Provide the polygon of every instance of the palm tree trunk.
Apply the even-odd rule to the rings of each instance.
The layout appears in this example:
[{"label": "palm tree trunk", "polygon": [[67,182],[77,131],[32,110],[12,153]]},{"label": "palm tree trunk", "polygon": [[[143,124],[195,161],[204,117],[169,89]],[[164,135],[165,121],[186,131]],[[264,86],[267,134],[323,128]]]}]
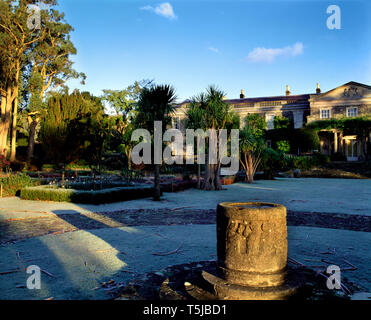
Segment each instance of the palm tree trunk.
[{"label": "palm tree trunk", "polygon": [[159,164],[155,164],[154,167],[154,201],[160,201],[161,194],[160,183],[160,166]]},{"label": "palm tree trunk", "polygon": [[253,158],[251,153],[249,153],[247,157],[248,159],[248,167],[247,165],[248,171],[248,183],[253,183],[254,181],[254,173]]}]

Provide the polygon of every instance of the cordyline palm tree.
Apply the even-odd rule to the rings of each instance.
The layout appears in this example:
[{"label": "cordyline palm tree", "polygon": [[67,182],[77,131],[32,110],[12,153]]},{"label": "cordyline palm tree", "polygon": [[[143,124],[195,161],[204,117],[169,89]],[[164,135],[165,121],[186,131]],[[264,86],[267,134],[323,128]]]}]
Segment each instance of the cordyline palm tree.
[{"label": "cordyline palm tree", "polygon": [[[189,127],[195,129],[202,129],[205,131],[209,129],[220,130],[234,127],[238,123],[236,115],[230,110],[229,104],[224,101],[225,93],[214,86],[209,86],[205,92],[191,99],[187,112],[188,124]],[[207,190],[221,190],[222,186],[220,180],[220,166],[221,168],[220,158],[217,164],[211,164],[207,156],[204,179],[202,189]],[[207,136],[206,138],[207,142],[209,139]]]},{"label": "cordyline palm tree", "polygon": [[[175,91],[173,87],[169,85],[152,85],[154,86],[147,87],[143,89],[139,97],[136,108],[137,115],[135,121],[136,127],[148,130],[153,138],[154,134],[154,121],[162,121],[162,128],[165,129],[167,125],[171,125],[171,115],[174,111],[176,99]],[[154,200],[159,201],[161,196],[160,183],[160,164],[154,164],[154,187],[155,189]]]},{"label": "cordyline palm tree", "polygon": [[266,124],[265,125],[265,120],[256,114],[252,115],[248,115],[245,120],[245,127],[240,130],[240,151],[241,153],[240,162],[246,173],[245,181],[249,183],[253,183],[255,173],[262,159],[263,153],[266,147],[265,142],[263,137]]}]

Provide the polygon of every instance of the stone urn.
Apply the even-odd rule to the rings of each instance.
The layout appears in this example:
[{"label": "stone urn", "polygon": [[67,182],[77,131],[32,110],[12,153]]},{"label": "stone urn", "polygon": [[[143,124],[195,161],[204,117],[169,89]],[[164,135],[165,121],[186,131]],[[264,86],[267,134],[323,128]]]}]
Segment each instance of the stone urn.
[{"label": "stone urn", "polygon": [[216,296],[222,299],[262,300],[269,299],[285,299],[293,293],[295,289],[285,283],[288,247],[287,238],[286,207],[277,204],[253,202],[245,203],[219,203],[217,210],[217,243],[218,265],[218,275],[204,274],[204,278],[213,285]]}]

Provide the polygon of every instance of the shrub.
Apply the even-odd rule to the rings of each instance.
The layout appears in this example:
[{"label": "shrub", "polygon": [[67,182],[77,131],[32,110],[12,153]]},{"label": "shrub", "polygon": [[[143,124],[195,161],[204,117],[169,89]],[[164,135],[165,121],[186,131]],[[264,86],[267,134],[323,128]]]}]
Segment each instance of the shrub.
[{"label": "shrub", "polygon": [[282,169],[282,163],[281,159],[283,158],[279,153],[274,150],[270,148],[267,148],[264,152],[262,160],[261,166],[264,172],[265,178],[266,179],[273,179],[276,172]]},{"label": "shrub", "polygon": [[[10,163],[3,154],[0,154],[0,170],[2,171],[6,171],[3,169],[8,169],[10,165]],[[4,151],[6,151],[5,148]]]},{"label": "shrub", "polygon": [[31,187],[22,189],[21,194],[21,198],[27,200],[39,200],[46,201],[67,202],[87,204],[99,204],[117,202],[133,200],[142,198],[153,197],[153,188],[148,186],[136,187],[129,187],[113,188],[95,191],[86,191],[71,189],[65,189],[48,186],[40,186],[38,187]]},{"label": "shrub", "polygon": [[319,166],[324,165],[330,162],[331,161],[330,156],[319,153],[317,153],[312,157],[314,165],[315,166]]},{"label": "shrub", "polygon": [[311,169],[314,165],[314,164],[313,160],[309,157],[302,156],[298,156],[293,158],[293,169],[307,170]]},{"label": "shrub", "polygon": [[281,140],[283,141],[279,141],[276,143],[277,147],[277,151],[281,153],[288,153],[290,150],[290,145],[289,141],[285,140]]},{"label": "shrub", "polygon": [[35,179],[33,179],[27,175],[23,173],[19,173],[13,174],[9,173],[4,177],[0,177],[0,182],[3,187],[3,196],[14,196],[18,195],[20,191],[24,188],[34,186],[40,185],[40,181]]}]

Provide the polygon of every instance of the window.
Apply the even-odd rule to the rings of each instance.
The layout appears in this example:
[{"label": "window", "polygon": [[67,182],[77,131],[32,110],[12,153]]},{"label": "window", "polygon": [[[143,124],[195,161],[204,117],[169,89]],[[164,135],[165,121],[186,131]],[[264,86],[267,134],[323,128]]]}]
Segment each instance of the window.
[{"label": "window", "polygon": [[180,119],[181,118],[177,117],[173,119],[173,125],[174,129],[180,129]]},{"label": "window", "polygon": [[270,130],[274,129],[274,123],[275,115],[266,115],[266,117],[267,129]]},{"label": "window", "polygon": [[331,116],[331,110],[329,109],[322,109],[321,112],[321,119],[329,119]]},{"label": "window", "polygon": [[357,117],[358,115],[358,107],[350,107],[348,108],[347,109],[347,116],[350,117]]},{"label": "window", "polygon": [[275,106],[280,106],[282,104],[281,101],[262,101],[264,102],[260,102],[260,106],[262,107]]}]

